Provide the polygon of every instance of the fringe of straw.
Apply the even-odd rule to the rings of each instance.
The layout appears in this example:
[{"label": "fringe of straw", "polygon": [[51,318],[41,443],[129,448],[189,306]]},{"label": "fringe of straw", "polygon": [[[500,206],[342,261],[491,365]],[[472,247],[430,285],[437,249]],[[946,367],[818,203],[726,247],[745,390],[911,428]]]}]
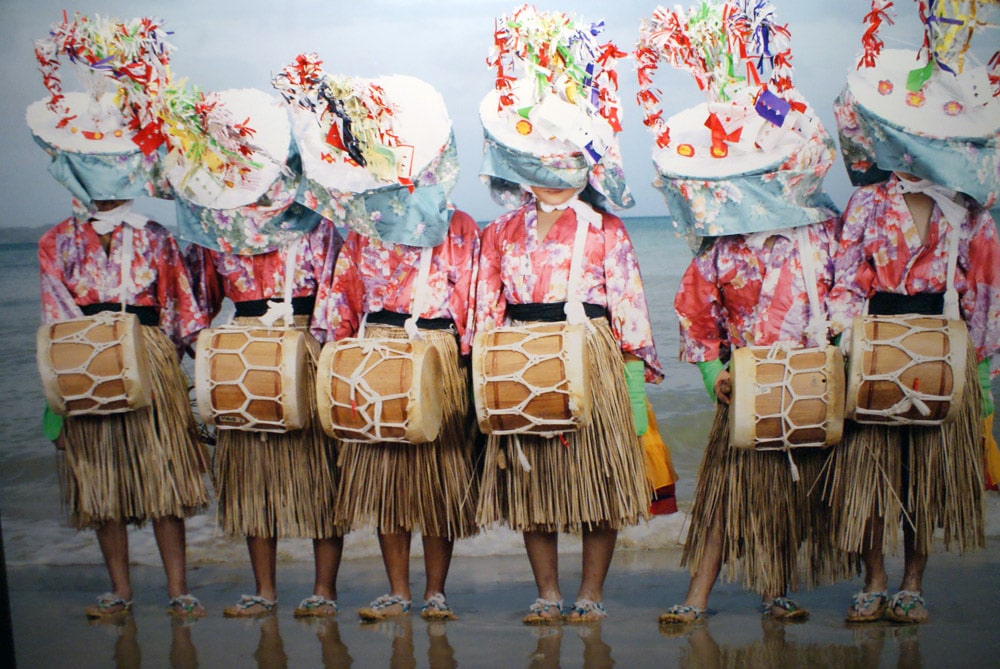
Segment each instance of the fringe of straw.
[{"label": "fringe of straw", "polygon": [[[460,362],[455,335],[444,331],[422,330],[425,339],[437,348],[442,360],[444,397],[444,415],[438,440],[425,444],[343,442],[339,462],[341,482],[337,496],[338,522],[351,530],[371,526],[383,533],[409,532],[417,528],[425,535],[455,539],[470,537],[478,532],[474,514],[478,487],[473,465],[473,453],[477,430],[469,399],[469,366]],[[367,336],[406,339],[403,328],[370,325],[366,329]]]},{"label": "fringe of straw", "polygon": [[[644,451],[635,430],[624,380],[623,357],[606,320],[595,319],[596,332],[588,333],[587,342],[592,367],[591,373],[592,424],[582,430],[564,433],[565,445],[559,437],[545,438],[532,435],[489,435],[487,442],[482,488],[476,520],[483,526],[502,523],[517,531],[576,532],[584,526],[618,530],[648,518],[648,506],[651,493],[645,478]],[[532,471],[525,471],[519,461],[518,444],[530,464]]]},{"label": "fringe of straw", "polygon": [[316,415],[315,376],[320,344],[307,334],[308,350],[303,386],[309,394],[309,409],[307,423],[301,430],[282,433],[253,432],[218,428],[214,462],[218,493],[219,526],[229,535],[269,538],[326,538],[343,535],[343,530],[336,523],[334,504],[337,489],[336,442],[324,433]]},{"label": "fringe of straw", "polygon": [[208,507],[210,498],[205,479],[209,457],[205,445],[200,441],[189,399],[187,378],[179,365],[175,347],[157,327],[143,326],[141,331],[150,360],[153,405],[136,411],[105,416],[67,416],[63,428],[68,444],[60,464],[63,501],[69,510],[71,525],[79,529],[93,528],[109,520],[120,520],[140,526],[149,520],[167,516],[188,517]]},{"label": "fringe of straw", "polygon": [[718,405],[705,453],[699,470],[688,538],[682,556],[681,566],[689,565],[692,573],[698,569],[713,527],[722,527],[722,560],[727,567],[725,577],[729,582],[739,580],[743,588],[754,592],[775,594],[797,589],[802,585],[815,586],[830,584],[851,574],[851,566],[847,556],[837,551],[829,534],[829,511],[819,500],[809,496],[810,483],[818,477],[827,454],[825,449],[804,448],[793,450],[792,454],[801,479],[794,482],[788,454],[778,451],[756,451],[729,446],[730,410],[728,406]]},{"label": "fringe of straw", "polygon": [[[965,389],[961,411],[954,423],[933,427],[916,426],[892,427],[846,423],[843,441],[834,449],[823,475],[822,498],[831,506],[837,544],[842,550],[858,553],[867,545],[880,544],[886,553],[898,551],[900,519],[915,530],[916,547],[925,554],[931,551],[935,529],[942,529],[945,550],[957,548],[960,553],[985,546],[983,499],[982,422],[980,418],[980,396],[974,349],[970,342],[966,367]],[[869,519],[875,517],[887,518],[881,534],[870,536]]]}]

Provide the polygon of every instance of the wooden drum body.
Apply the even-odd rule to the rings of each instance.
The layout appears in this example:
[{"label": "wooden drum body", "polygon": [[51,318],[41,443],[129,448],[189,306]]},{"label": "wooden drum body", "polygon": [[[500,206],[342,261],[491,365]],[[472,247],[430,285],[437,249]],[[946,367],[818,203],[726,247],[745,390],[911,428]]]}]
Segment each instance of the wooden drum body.
[{"label": "wooden drum body", "polygon": [[103,312],[93,316],[61,321],[41,326],[37,333],[37,361],[46,398],[52,410],[59,415],[100,415],[126,412],[149,406],[151,402],[151,379],[141,326],[136,315],[120,312]]},{"label": "wooden drum body", "polygon": [[203,330],[198,336],[195,366],[195,380],[198,409],[203,422],[223,429],[280,432],[302,429],[307,422],[310,406],[306,367],[310,335],[292,328],[272,328],[252,326],[225,326]]},{"label": "wooden drum body", "polygon": [[563,432],[576,430],[590,423],[590,366],[586,338],[586,324],[550,323],[534,323],[526,325],[503,327],[477,334],[473,345],[472,364],[473,385],[478,422],[483,433],[503,434],[522,433],[550,436]]},{"label": "wooden drum body", "polygon": [[742,348],[734,351],[731,362],[732,395],[730,443],[733,447],[763,450],[830,446],[840,441],[843,432],[845,379],[843,358],[837,347],[791,348],[775,346]]},{"label": "wooden drum body", "polygon": [[939,425],[954,420],[961,408],[965,382],[968,333],[965,322],[941,317],[908,314],[896,316],[859,316],[854,320],[849,358],[848,385],[846,404],[847,416],[860,424]]},{"label": "wooden drum body", "polygon": [[317,374],[317,402],[321,423],[326,434],[344,441],[359,442],[402,442],[417,444],[433,441],[438,437],[443,419],[444,397],[442,360],[437,348],[427,341],[371,337],[367,338],[347,338],[326,344],[321,352]]}]

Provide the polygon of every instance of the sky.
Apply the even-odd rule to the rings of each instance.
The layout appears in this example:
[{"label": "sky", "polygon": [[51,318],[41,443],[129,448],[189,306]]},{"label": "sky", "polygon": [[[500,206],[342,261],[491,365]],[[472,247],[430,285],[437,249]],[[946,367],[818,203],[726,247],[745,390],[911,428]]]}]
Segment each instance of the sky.
[{"label": "sky", "polygon": [[[328,73],[370,77],[403,73],[425,79],[442,93],[453,121],[462,173],[451,200],[479,221],[488,221],[501,213],[479,178],[482,153],[482,132],[477,112],[480,99],[492,89],[493,73],[485,63],[492,41],[495,19],[516,10],[520,3],[489,0],[364,0],[308,0],[217,2],[206,0],[154,0],[100,1],[76,5],[48,0],[0,0],[0,85],[0,227],[33,227],[57,223],[69,214],[70,194],[47,173],[48,158],[33,141],[23,118],[28,105],[46,95],[33,55],[33,39],[43,37],[64,11],[121,18],[157,16],[173,34],[172,72],[204,90],[251,87],[271,92],[270,77],[300,53],[317,51]],[[835,135],[832,103],[857,60],[869,0],[773,0],[779,22],[788,24],[791,34],[795,84]],[[641,122],[634,63],[629,56],[618,62],[624,128],[620,138],[626,177],[637,204],[622,216],[666,216],[664,198],[650,185],[655,176],[650,156],[654,138]],[[605,21],[602,39],[614,41],[620,50],[632,52],[642,18],[650,17],[658,4],[645,0],[534,2],[539,10],[561,10],[587,21]],[[704,100],[691,77],[661,62],[656,81],[664,92],[664,107],[667,116]],[[896,0],[897,24],[880,32],[888,47],[917,48],[921,37],[916,26],[916,2]],[[843,208],[851,191],[842,162],[837,162],[828,174],[824,186],[837,205]],[[173,204],[145,199],[136,208],[173,227]],[[65,76],[64,90],[73,90],[72,76]]]}]

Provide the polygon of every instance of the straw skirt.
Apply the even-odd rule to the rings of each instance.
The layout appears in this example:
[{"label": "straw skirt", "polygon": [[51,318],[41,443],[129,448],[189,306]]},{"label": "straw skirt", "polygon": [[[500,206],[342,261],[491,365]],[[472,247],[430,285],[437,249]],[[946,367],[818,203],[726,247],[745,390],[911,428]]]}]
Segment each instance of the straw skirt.
[{"label": "straw skirt", "polygon": [[[336,443],[324,433],[317,417],[315,397],[315,377],[319,343],[307,333],[308,351],[303,388],[309,395],[308,417],[303,429],[280,433],[258,432],[218,428],[214,462],[218,499],[219,525],[228,535],[264,538],[329,538],[344,534],[335,522],[334,502],[337,483],[336,460]],[[240,318],[235,323],[246,325],[259,325],[258,319]],[[297,325],[301,327],[302,317],[296,317]]]},{"label": "straw skirt", "polygon": [[67,446],[61,461],[60,474],[63,499],[69,510],[71,525],[79,529],[98,527],[103,522],[115,520],[137,525],[165,516],[188,517],[207,507],[210,499],[205,480],[209,458],[205,445],[200,442],[188,394],[188,381],[178,361],[175,347],[158,327],[142,325],[141,332],[148,355],[153,387],[151,406],[131,412],[101,416],[70,416],[64,420],[63,433]]},{"label": "straw skirt", "polygon": [[744,589],[763,594],[780,594],[803,585],[824,585],[849,576],[851,572],[849,558],[835,550],[829,530],[828,509],[815,497],[809,495],[811,484],[818,477],[827,456],[827,448],[796,448],[791,455],[800,478],[795,482],[789,455],[783,451],[758,451],[733,447],[729,445],[730,406],[719,404],[699,469],[689,531],[681,562],[694,574],[706,549],[711,529],[720,527],[722,535],[722,561],[726,565],[725,579],[739,582]]},{"label": "straw skirt", "polygon": [[[337,497],[338,521],[351,530],[369,526],[384,534],[408,532],[419,529],[424,535],[457,539],[473,536],[478,530],[474,518],[477,482],[473,464],[473,454],[476,435],[470,403],[468,364],[460,359],[454,333],[443,330],[420,330],[426,341],[436,346],[442,360],[443,416],[439,437],[432,442],[419,444],[396,442],[368,443],[343,441],[339,463],[341,479]],[[366,338],[407,339],[404,328],[385,325],[367,325]]]},{"label": "straw skirt", "polygon": [[[857,553],[869,545],[881,545],[885,553],[897,549],[901,522],[914,528],[917,550],[929,554],[935,530],[941,529],[945,549],[957,548],[959,552],[984,547],[983,493],[984,487],[982,422],[980,418],[980,393],[973,347],[970,341],[961,411],[953,423],[940,426],[875,426],[846,422],[842,442],[832,451],[822,479],[822,497],[830,506],[836,543],[842,550]],[[882,531],[869,538],[866,527],[872,517],[883,517]]]},{"label": "straw skirt", "polygon": [[[647,518],[651,491],[646,481],[643,448],[635,430],[627,390],[624,384],[624,366],[622,354],[605,318],[590,321],[595,327],[586,335],[591,364],[591,423],[583,429],[548,438],[532,435],[488,435],[482,485],[476,518],[481,526],[503,524],[516,531],[569,532],[600,527],[617,530]],[[521,455],[529,464],[530,470],[522,466]]]}]

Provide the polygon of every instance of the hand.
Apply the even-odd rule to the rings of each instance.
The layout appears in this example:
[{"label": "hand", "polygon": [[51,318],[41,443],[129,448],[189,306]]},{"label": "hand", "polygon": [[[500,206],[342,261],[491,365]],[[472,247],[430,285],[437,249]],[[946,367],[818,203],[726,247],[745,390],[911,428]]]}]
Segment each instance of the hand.
[{"label": "hand", "polygon": [[717,399],[721,404],[730,405],[730,396],[732,391],[731,378],[729,371],[724,369],[720,371],[713,388]]}]

